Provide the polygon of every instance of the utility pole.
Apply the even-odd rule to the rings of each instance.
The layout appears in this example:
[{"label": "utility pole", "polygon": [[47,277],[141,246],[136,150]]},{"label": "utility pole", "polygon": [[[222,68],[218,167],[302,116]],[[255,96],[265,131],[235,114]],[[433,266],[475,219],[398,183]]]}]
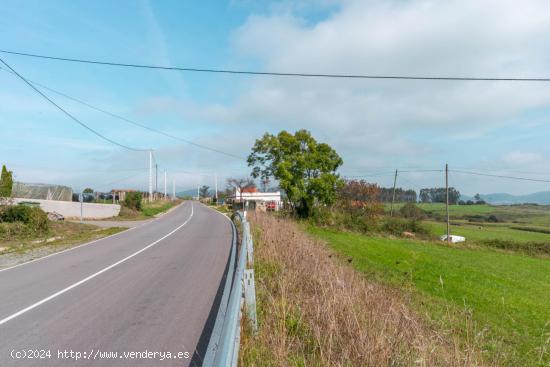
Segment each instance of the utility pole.
[{"label": "utility pole", "polygon": [[159,164],[155,163],[155,196],[159,195],[158,194],[158,165]]},{"label": "utility pole", "polygon": [[200,200],[200,186],[198,186],[197,189],[197,200]]},{"label": "utility pole", "polygon": [[396,184],[397,176],[398,172],[396,168],[395,173],[393,187],[393,191],[391,205],[390,212],[390,216],[393,216],[393,208],[395,199],[396,189]]},{"label": "utility pole", "polygon": [[175,183],[175,179],[173,179],[172,196],[172,200],[175,200],[176,198]]},{"label": "utility pole", "polygon": [[81,193],[79,194],[80,208],[80,222],[82,225],[83,221],[83,193]]},{"label": "utility pole", "polygon": [[168,199],[167,198],[167,172],[165,168],[164,173],[164,200]]},{"label": "utility pole", "polygon": [[449,211],[449,197],[448,176],[448,164],[446,164],[445,169],[446,190],[446,223],[447,239],[447,243],[451,243],[450,232]]},{"label": "utility pole", "polygon": [[218,183],[217,174],[215,174],[215,195],[216,205],[218,205]]},{"label": "utility pole", "polygon": [[153,162],[153,152],[151,149],[149,152],[149,194],[148,201],[150,202],[152,201],[153,183],[152,173],[153,165],[152,160]]}]

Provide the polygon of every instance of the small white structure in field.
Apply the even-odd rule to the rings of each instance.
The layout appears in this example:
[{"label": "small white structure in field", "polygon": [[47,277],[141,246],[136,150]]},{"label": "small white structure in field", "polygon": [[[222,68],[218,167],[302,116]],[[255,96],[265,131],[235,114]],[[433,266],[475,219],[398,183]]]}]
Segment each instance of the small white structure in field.
[{"label": "small white structure in field", "polygon": [[[458,243],[463,242],[466,240],[465,237],[456,235],[451,235],[449,236],[451,241],[451,243]],[[447,235],[444,235],[440,237],[441,242],[442,241],[447,241]]]}]

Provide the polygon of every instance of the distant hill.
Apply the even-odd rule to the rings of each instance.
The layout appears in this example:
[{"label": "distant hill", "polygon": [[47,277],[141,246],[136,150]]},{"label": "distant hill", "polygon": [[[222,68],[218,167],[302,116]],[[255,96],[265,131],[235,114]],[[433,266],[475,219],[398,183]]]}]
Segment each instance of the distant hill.
[{"label": "distant hill", "polygon": [[197,189],[190,189],[184,191],[176,192],[176,196],[179,197],[189,197],[187,196],[196,197],[197,195]]},{"label": "distant hill", "polygon": [[[498,205],[532,203],[543,205],[550,205],[550,191],[544,191],[523,195],[515,195],[504,193],[480,194],[481,198],[488,203]],[[465,195],[461,195],[461,200],[467,201],[468,200],[473,200],[473,197]]]}]

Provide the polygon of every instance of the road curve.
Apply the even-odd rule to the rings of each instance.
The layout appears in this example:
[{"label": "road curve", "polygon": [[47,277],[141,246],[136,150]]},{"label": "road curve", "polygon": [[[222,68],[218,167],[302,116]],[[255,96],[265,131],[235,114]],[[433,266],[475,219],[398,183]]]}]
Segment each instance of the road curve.
[{"label": "road curve", "polygon": [[156,220],[108,238],[36,261],[0,271],[0,366],[188,366],[191,362],[200,364],[202,357],[196,350],[210,313],[227,264],[233,233],[230,221],[222,215],[200,204],[188,202]]}]

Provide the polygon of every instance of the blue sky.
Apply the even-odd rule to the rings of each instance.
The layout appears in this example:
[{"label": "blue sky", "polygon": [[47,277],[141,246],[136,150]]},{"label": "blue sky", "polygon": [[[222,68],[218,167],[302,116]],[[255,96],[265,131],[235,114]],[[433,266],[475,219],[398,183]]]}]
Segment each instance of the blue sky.
[{"label": "blue sky", "polygon": [[[545,44],[550,36],[550,7],[545,1],[526,1],[519,5],[511,1],[383,1],[367,0],[235,1],[143,1],[91,2],[57,1],[22,1],[3,5],[0,23],[0,49],[68,57],[171,66],[336,73],[518,77],[550,77],[550,52]],[[333,145],[346,161],[340,172],[345,175],[371,175],[370,179],[389,186],[393,169],[438,169],[448,161],[451,167],[491,173],[549,179],[550,93],[549,84],[465,82],[323,80],[219,75],[130,69],[56,62],[2,54],[2,58],[25,77],[137,122],[244,157],[257,137],[267,131],[310,129],[317,139]],[[0,160],[13,169],[19,181],[67,184],[78,190],[85,186],[106,190],[114,186],[146,187],[147,179],[147,153],[126,151],[103,141],[65,117],[8,72],[0,71]],[[225,177],[246,175],[250,172],[243,161],[193,147],[112,118],[47,91],[53,99],[84,122],[113,139],[134,147],[154,149],[158,164],[177,180],[179,190],[213,182],[214,172],[220,177],[220,187]],[[550,189],[550,185],[460,175],[452,173],[450,181],[466,194],[497,192],[525,193]],[[441,173],[403,173],[402,186],[414,188],[443,184]]]}]

